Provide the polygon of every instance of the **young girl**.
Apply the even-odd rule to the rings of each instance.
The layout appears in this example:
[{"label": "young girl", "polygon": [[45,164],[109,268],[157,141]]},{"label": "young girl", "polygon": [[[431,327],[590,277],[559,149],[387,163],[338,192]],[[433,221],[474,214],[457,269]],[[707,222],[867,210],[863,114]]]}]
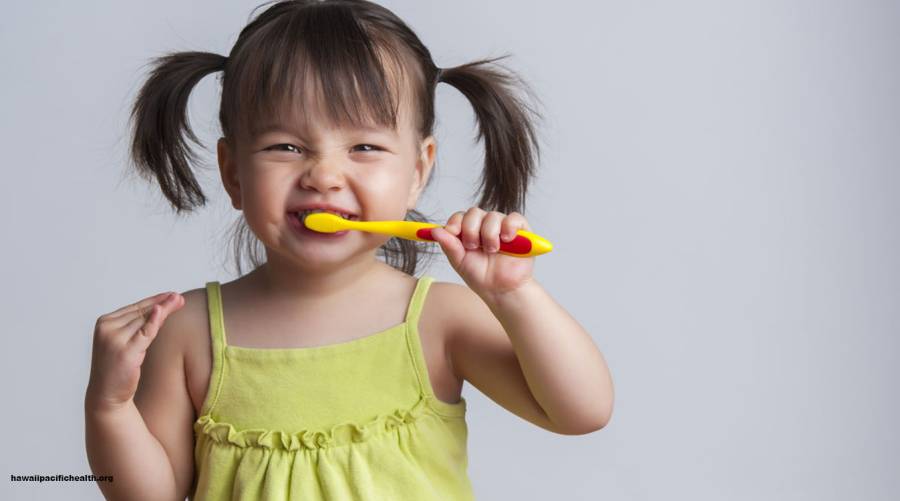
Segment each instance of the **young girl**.
[{"label": "young girl", "polygon": [[[441,70],[409,27],[383,7],[361,0],[278,1],[250,22],[241,32],[229,56],[187,51],[158,58],[133,107],[133,156],[142,173],[153,175],[178,213],[206,203],[190,167],[191,151],[184,137],[197,141],[186,121],[187,100],[192,87],[208,73],[223,72],[218,161],[224,189],[265,252],[265,261],[237,280],[178,293],[158,294],[99,317],[95,330],[91,374],[85,397],[87,451],[92,471],[115,478],[99,485],[107,499],[425,500],[474,499],[467,471],[466,401],[459,395],[465,379],[517,416],[558,434],[583,434],[605,427],[613,408],[613,387],[605,361],[589,335],[533,278],[533,259],[497,254],[500,240],[509,241],[519,229],[531,230],[521,211],[537,148],[527,107],[513,95],[513,74],[489,66],[489,60]],[[459,89],[473,105],[486,151],[479,206],[456,212],[433,235],[466,286],[414,277],[420,253],[430,245],[357,231],[326,235],[305,228],[301,220],[311,210],[326,210],[359,220],[423,220],[414,208],[430,177],[435,158],[434,93],[439,81]]]}]

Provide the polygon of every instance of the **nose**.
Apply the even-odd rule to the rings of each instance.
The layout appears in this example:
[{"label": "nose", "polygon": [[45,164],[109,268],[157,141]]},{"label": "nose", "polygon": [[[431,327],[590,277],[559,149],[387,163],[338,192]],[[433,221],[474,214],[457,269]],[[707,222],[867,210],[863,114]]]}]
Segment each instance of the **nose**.
[{"label": "nose", "polygon": [[336,161],[327,161],[323,160],[314,163],[303,175],[300,180],[300,183],[303,188],[323,192],[341,188],[345,185],[345,179],[342,169]]}]

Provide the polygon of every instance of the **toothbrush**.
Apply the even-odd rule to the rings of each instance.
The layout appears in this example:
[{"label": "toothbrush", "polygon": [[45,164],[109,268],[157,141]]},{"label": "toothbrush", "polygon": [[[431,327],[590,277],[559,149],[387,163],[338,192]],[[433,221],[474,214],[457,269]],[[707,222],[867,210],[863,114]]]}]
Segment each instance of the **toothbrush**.
[{"label": "toothbrush", "polygon": [[[326,233],[332,233],[345,230],[355,230],[381,234],[417,241],[434,241],[430,229],[443,226],[438,224],[407,221],[365,221],[349,220],[328,212],[319,212],[306,215],[304,225],[315,231]],[[552,250],[552,244],[541,236],[525,230],[518,230],[515,238],[508,242],[500,241],[499,253],[515,257],[531,257],[547,253]],[[462,239],[461,234],[457,237]]]}]

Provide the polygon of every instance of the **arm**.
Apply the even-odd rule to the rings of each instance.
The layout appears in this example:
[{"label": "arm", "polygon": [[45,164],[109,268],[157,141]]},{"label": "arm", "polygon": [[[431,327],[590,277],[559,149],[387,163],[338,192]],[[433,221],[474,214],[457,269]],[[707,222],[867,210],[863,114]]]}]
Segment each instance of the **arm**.
[{"label": "arm", "polygon": [[[181,310],[170,315],[146,350],[141,367],[140,379],[134,398],[121,403],[113,403],[101,397],[90,384],[85,399],[86,448],[91,470],[97,475],[113,475],[113,482],[98,482],[104,497],[113,500],[184,500],[191,486],[193,473],[192,434],[193,409],[186,386],[182,352],[185,318]],[[95,335],[95,350],[99,340]]]},{"label": "arm", "polygon": [[545,429],[564,434],[583,434],[603,428],[611,419],[614,397],[614,388],[608,368],[602,355],[590,336],[533,278],[519,289],[504,295],[483,299],[468,287],[453,284],[451,306],[456,314],[447,316],[454,321],[448,333],[448,347],[452,365],[459,376],[471,382],[493,400],[514,413]]},{"label": "arm", "polygon": [[144,499],[175,500],[176,487],[170,462],[162,445],[150,432],[135,405],[131,402],[122,408],[105,410],[86,403],[86,438],[89,463],[95,475],[112,475],[112,482],[97,482],[105,498],[111,500]]}]

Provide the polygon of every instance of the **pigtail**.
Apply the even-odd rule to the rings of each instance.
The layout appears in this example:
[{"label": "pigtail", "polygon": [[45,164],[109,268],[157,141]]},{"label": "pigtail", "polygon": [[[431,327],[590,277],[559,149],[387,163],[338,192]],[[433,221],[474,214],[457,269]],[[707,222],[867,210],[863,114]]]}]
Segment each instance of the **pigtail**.
[{"label": "pigtail", "polygon": [[[439,246],[426,242],[422,242],[392,237],[379,249],[379,253],[384,256],[386,264],[411,276],[415,276],[416,269],[420,265],[427,268],[436,255],[440,253]],[[413,209],[408,211],[404,219],[406,221],[422,222],[431,223],[432,221],[418,210]]]},{"label": "pigtail", "polygon": [[205,52],[178,52],[155,58],[152,62],[153,70],[135,100],[131,114],[132,130],[131,157],[139,174],[149,182],[155,176],[164,195],[178,212],[205,205],[206,199],[191,169],[191,163],[197,160],[185,137],[202,146],[188,123],[187,108],[189,94],[196,84],[206,75],[224,69],[227,58],[221,55]]},{"label": "pigtail", "polygon": [[524,212],[526,195],[529,183],[535,172],[535,159],[541,155],[530,113],[539,119],[543,117],[515,95],[514,90],[517,84],[535,100],[535,95],[518,75],[498,64],[504,71],[487,66],[509,55],[492,59],[482,60],[455,67],[441,69],[437,75],[438,81],[448,83],[460,91],[472,104],[478,125],[478,134],[475,141],[484,139],[485,153],[484,168],[480,179],[479,192],[481,196],[478,206],[485,210],[495,210],[505,213],[515,211]]}]

